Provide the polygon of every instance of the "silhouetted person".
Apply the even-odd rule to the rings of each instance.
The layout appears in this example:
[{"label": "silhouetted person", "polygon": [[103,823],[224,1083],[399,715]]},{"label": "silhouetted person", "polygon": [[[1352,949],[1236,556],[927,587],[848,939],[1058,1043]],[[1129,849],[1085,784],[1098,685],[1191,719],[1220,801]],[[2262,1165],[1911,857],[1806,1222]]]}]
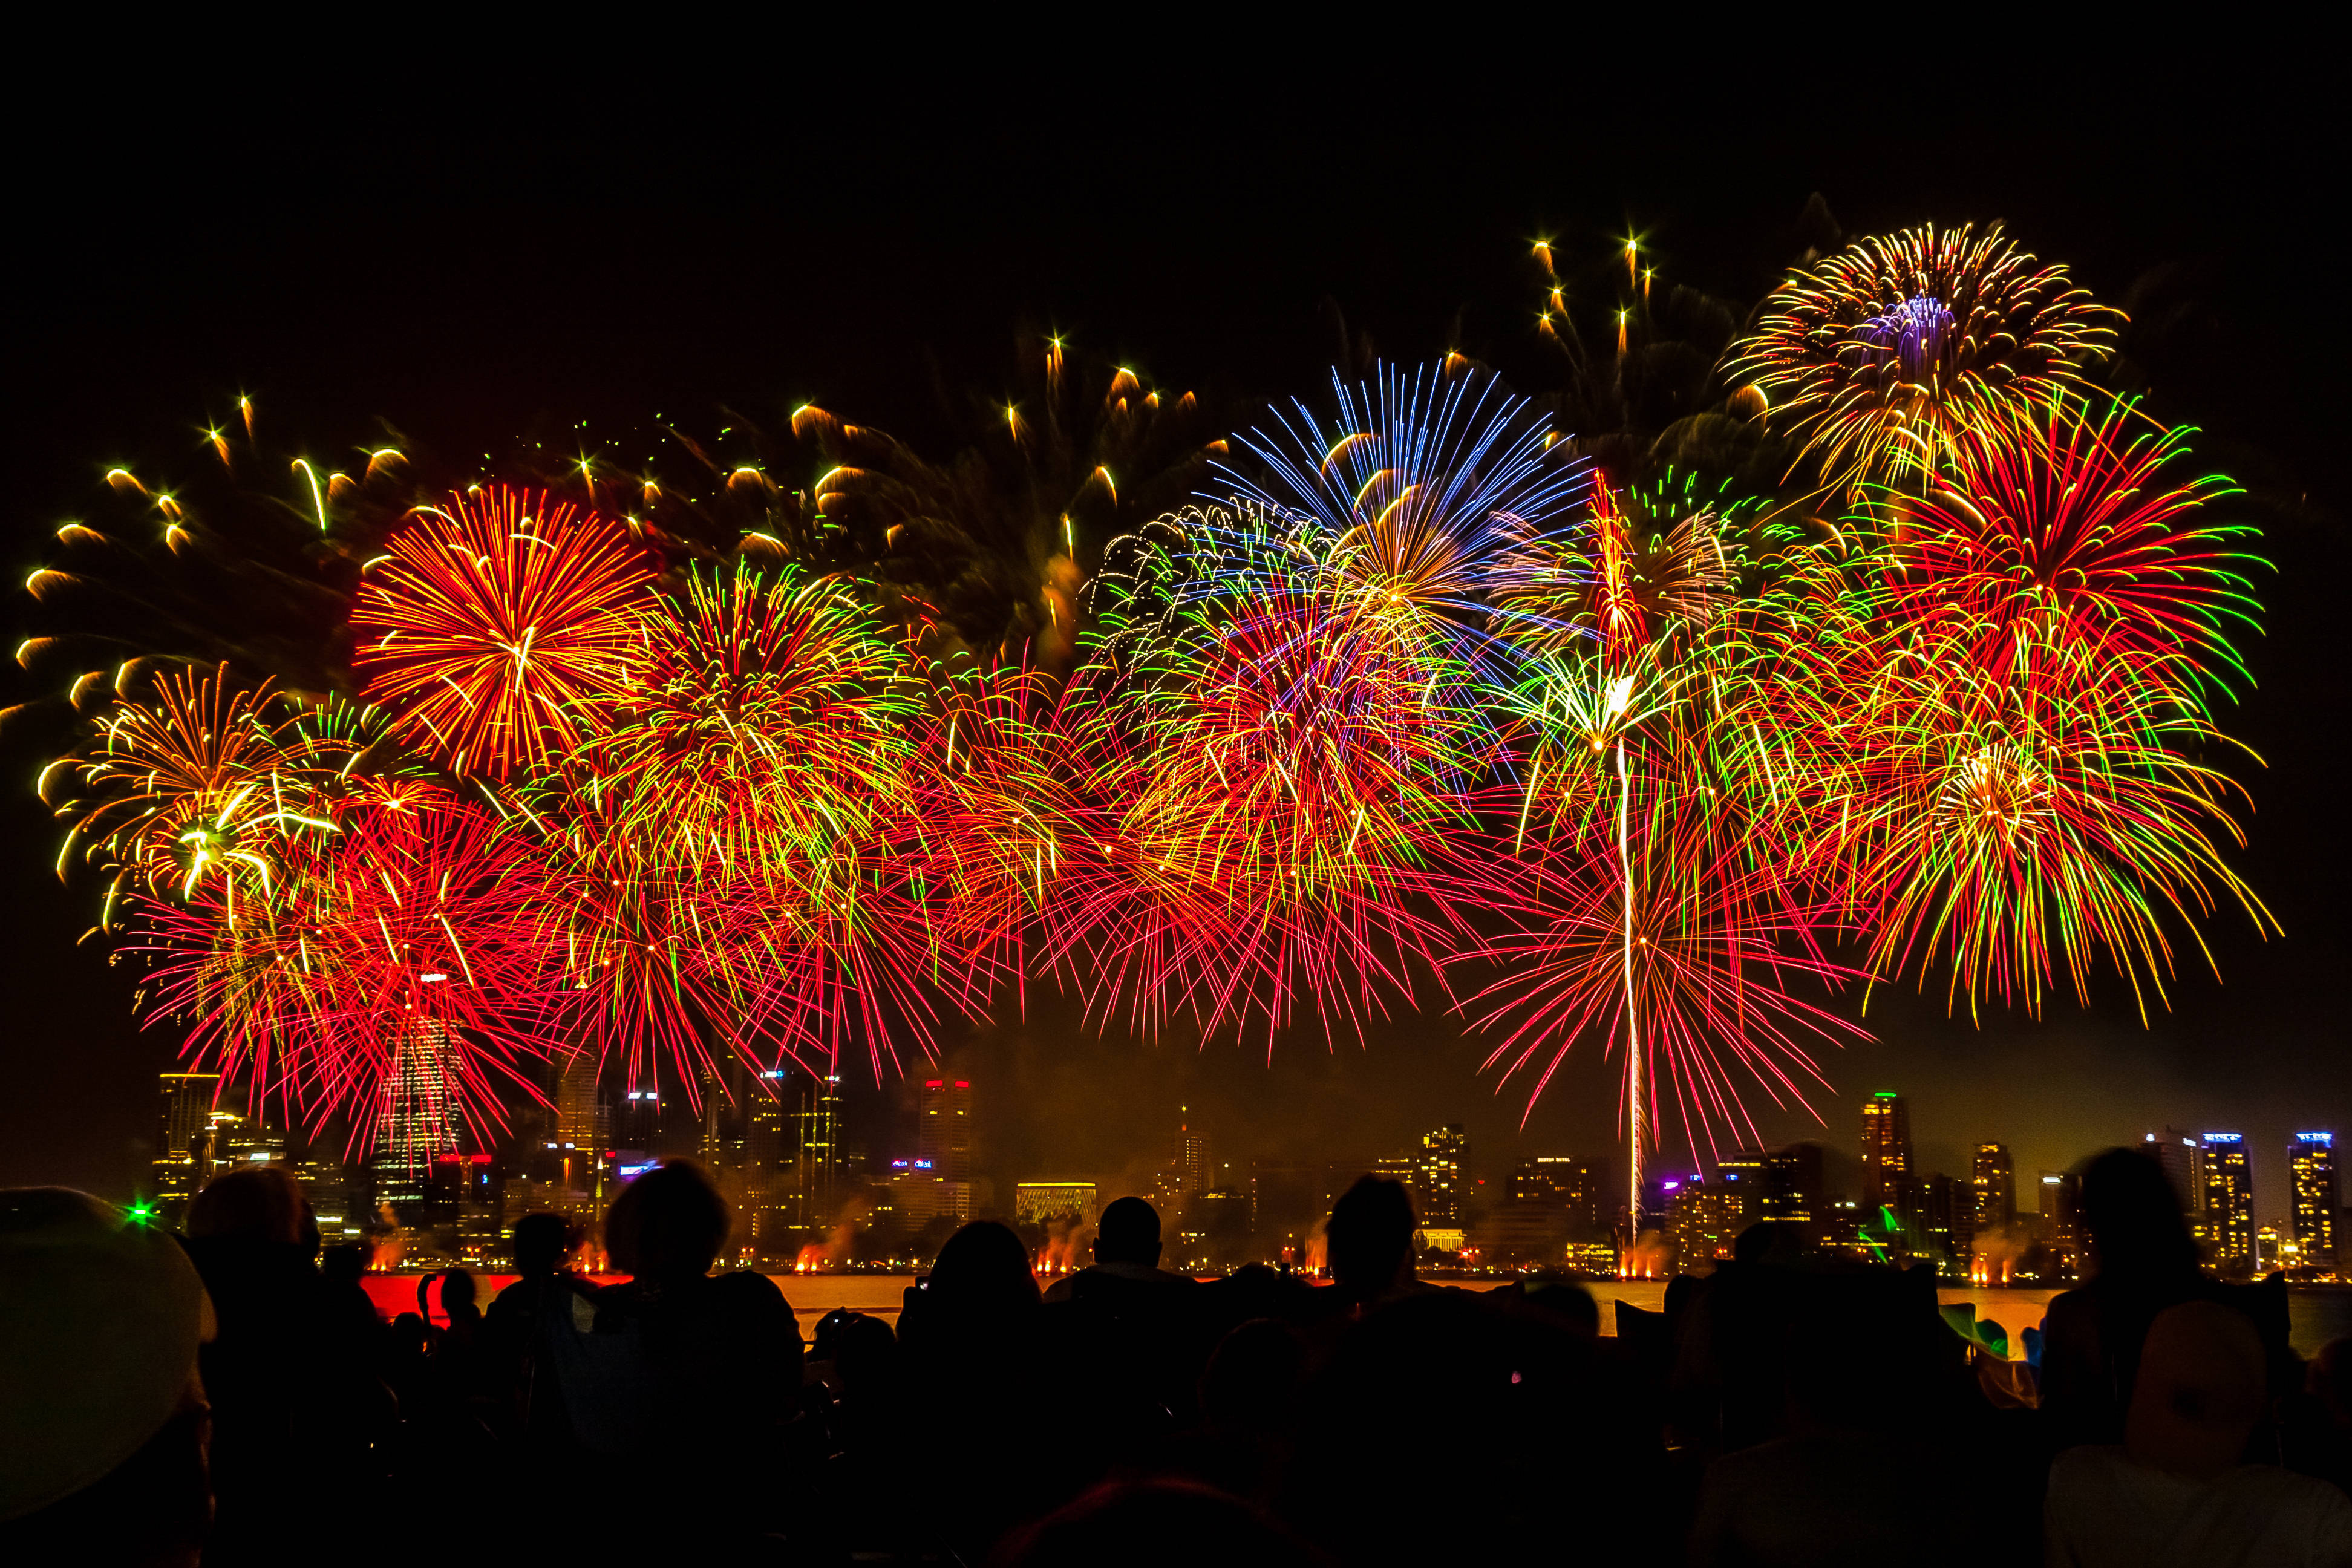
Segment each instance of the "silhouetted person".
[{"label": "silhouetted person", "polygon": [[2082,1207],[2094,1273],[2089,1284],[2053,1298],[2045,1314],[2042,1379],[2042,1407],[2054,1447],[2119,1442],[2143,1340],[2157,1315],[2173,1305],[2217,1294],[2200,1274],[2197,1251],[2181,1212],[2180,1202],[2157,1162],[2137,1149],[2116,1148],[2100,1154],[2086,1166],[2082,1180]]},{"label": "silhouetted person", "polygon": [[313,1561],[316,1533],[336,1509],[336,1489],[386,1434],[395,1411],[373,1366],[353,1358],[346,1321],[315,1270],[320,1237],[310,1206],[290,1172],[274,1163],[247,1166],[217,1176],[191,1203],[187,1217],[188,1252],[204,1278],[219,1330],[202,1355],[203,1373],[213,1412],[212,1472],[218,1510],[208,1564]]},{"label": "silhouetted person", "polygon": [[1200,1422],[1180,1447],[1184,1470],[1236,1496],[1262,1505],[1270,1503],[1296,1444],[1307,1362],[1306,1342],[1293,1326],[1274,1319],[1256,1319],[1237,1326],[1218,1343],[1199,1377]]},{"label": "silhouetted person", "polygon": [[2063,1453],[2052,1467],[2046,1506],[2046,1561],[2055,1568],[2209,1568],[2239,1565],[2291,1568],[2352,1563],[2352,1502],[2333,1486],[2271,1466],[2239,1463],[2265,1405],[2267,1366],[2263,1339],[2243,1314],[2212,1301],[2190,1301],[2163,1310],[2144,1335],[2121,1446],[2088,1446]]},{"label": "silhouetted person", "polygon": [[1133,1296],[1137,1291],[1195,1285],[1192,1278],[1158,1268],[1162,1250],[1160,1216],[1150,1203],[1139,1196],[1122,1196],[1104,1207],[1093,1245],[1094,1263],[1088,1268],[1061,1279],[1045,1291],[1044,1299],[1050,1303],[1091,1297],[1114,1298]]},{"label": "silhouetted person", "polygon": [[[802,1345],[793,1311],[773,1281],[753,1271],[710,1274],[730,1226],[728,1205],[702,1172],[689,1162],[672,1160],[639,1175],[624,1189],[605,1215],[605,1247],[614,1265],[632,1278],[598,1294],[597,1323],[591,1334],[634,1336],[637,1352],[631,1406],[636,1432],[626,1447],[639,1484],[676,1501],[667,1521],[658,1512],[631,1521],[648,1542],[672,1552],[707,1528],[710,1542],[736,1541],[750,1531],[761,1488],[773,1485],[785,1467],[785,1433],[801,1410]],[[575,1418],[583,1412],[568,1384]]]},{"label": "silhouetted person", "polygon": [[583,1333],[593,1330],[596,1288],[570,1268],[581,1238],[571,1220],[551,1212],[523,1215],[510,1232],[510,1251],[520,1277],[496,1297],[481,1319],[481,1388],[496,1408],[494,1427],[522,1441],[529,1449],[550,1453],[567,1452],[573,1441],[559,1373],[550,1358],[546,1313],[559,1313],[565,1324]]},{"label": "silhouetted person", "polygon": [[1064,1495],[1067,1446],[1048,1439],[1073,1436],[1055,1422],[1051,1376],[1040,1341],[1041,1298],[1026,1250],[1012,1229],[991,1220],[961,1226],[942,1247],[929,1273],[908,1289],[898,1329],[913,1428],[957,1461],[934,1472],[936,1489],[926,1487],[931,1528],[968,1561],[978,1559],[1015,1521],[1034,1516]]},{"label": "silhouetted person", "polygon": [[0,1190],[0,1560],[15,1564],[110,1563],[143,1568],[194,1568],[203,1552],[213,1512],[206,1462],[208,1415],[197,1356],[211,1315],[200,1277],[168,1235],[139,1226],[89,1195],[60,1187]]},{"label": "silhouetted person", "polygon": [[1962,1345],[1938,1314],[1932,1269],[1900,1273],[1878,1269],[1805,1278],[1783,1320],[1789,1405],[1786,1435],[1718,1457],[1706,1468],[1689,1552],[1695,1568],[1723,1564],[1936,1564],[2011,1560],[1988,1547],[2006,1531],[2031,1538],[2031,1525],[1974,1496],[1958,1511],[1938,1478],[1971,1472],[1979,1458],[1963,1442],[1958,1401],[1970,1395]]},{"label": "silhouetted person", "polygon": [[1363,1306],[1423,1289],[1414,1277],[1412,1245],[1416,1221],[1409,1196],[1401,1183],[1368,1175],[1359,1179],[1335,1204],[1326,1226],[1327,1258],[1335,1284],[1345,1300]]},{"label": "silhouetted person", "polygon": [[1676,1440],[1709,1457],[1766,1441],[1784,1431],[1790,1282],[1788,1268],[1798,1259],[1801,1235],[1793,1226],[1761,1221],[1745,1229],[1735,1241],[1734,1257],[1696,1287],[1675,1334],[1675,1360],[1670,1383],[1669,1413]]}]

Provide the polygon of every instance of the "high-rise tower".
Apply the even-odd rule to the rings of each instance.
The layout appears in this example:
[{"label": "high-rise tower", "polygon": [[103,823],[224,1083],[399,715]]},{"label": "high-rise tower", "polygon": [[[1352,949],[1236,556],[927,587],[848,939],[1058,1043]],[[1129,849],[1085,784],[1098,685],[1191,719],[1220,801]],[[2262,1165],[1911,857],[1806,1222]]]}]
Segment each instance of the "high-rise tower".
[{"label": "high-rise tower", "polygon": [[2201,1138],[2204,1197],[2199,1239],[2205,1243],[2217,1264],[2242,1260],[2251,1263],[2254,1256],[2254,1226],[2250,1154],[2242,1133],[2208,1131]]},{"label": "high-rise tower", "polygon": [[2294,1229],[2302,1263],[2329,1268],[2335,1263],[2336,1244],[2334,1232],[2337,1201],[2337,1185],[2331,1131],[2306,1131],[2294,1134],[2287,1152],[2292,1177],[2292,1204]]},{"label": "high-rise tower", "polygon": [[168,1072],[160,1075],[163,1105],[157,1156],[152,1164],[157,1212],[166,1224],[177,1226],[184,1218],[187,1203],[209,1178],[218,1152],[214,1148],[214,1114],[221,1079],[217,1073]]},{"label": "high-rise tower", "polygon": [[2016,1215],[2014,1164],[2007,1146],[1997,1142],[1983,1142],[1977,1146],[1972,1165],[1973,1230],[1980,1235],[2013,1226]]},{"label": "high-rise tower", "polygon": [[1466,1132],[1460,1124],[1448,1124],[1423,1134],[1413,1185],[1419,1216],[1424,1226],[1454,1226],[1460,1224],[1461,1196],[1467,1151]]},{"label": "high-rise tower", "polygon": [[1907,1102],[1895,1091],[1878,1091],[1863,1104],[1862,1156],[1864,1199],[1866,1207],[1888,1206],[1901,1210],[1908,1202],[1907,1182],[1914,1166]]}]

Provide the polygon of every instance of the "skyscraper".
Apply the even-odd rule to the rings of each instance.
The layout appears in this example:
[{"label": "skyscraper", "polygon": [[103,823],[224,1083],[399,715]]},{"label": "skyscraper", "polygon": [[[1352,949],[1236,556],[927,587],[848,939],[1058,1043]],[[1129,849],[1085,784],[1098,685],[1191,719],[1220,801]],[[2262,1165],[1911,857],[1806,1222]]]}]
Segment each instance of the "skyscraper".
[{"label": "skyscraper", "polygon": [[1612,1215],[1607,1185],[1607,1173],[1600,1162],[1567,1156],[1540,1156],[1517,1165],[1506,1179],[1506,1202],[1514,1205],[1535,1205],[1559,1210],[1566,1215],[1567,1235],[1575,1239],[1587,1239],[1607,1234]]},{"label": "skyscraper", "polygon": [[2204,1196],[2201,1231],[2198,1238],[2205,1243],[2217,1265],[2242,1260],[2251,1265],[2254,1256],[2254,1226],[2250,1157],[2242,1133],[2208,1131],[2201,1138]]},{"label": "skyscraper", "polygon": [[762,1072],[749,1096],[745,1115],[744,1198],[749,1239],[756,1256],[779,1254],[789,1217],[792,1162],[788,1112],[782,1097],[787,1091],[788,1073],[782,1068]]},{"label": "skyscraper", "polygon": [[1171,1161],[1172,1180],[1171,1195],[1181,1201],[1210,1190],[1215,1183],[1204,1136],[1190,1125],[1189,1107],[1180,1106],[1180,1123]]},{"label": "skyscraper", "polygon": [[452,1113],[446,1062],[446,1025],[437,1019],[415,1018],[398,1033],[392,1067],[380,1097],[375,1146],[367,1164],[376,1208],[390,1207],[404,1225],[421,1222],[435,1160],[457,1150],[457,1120]]},{"label": "skyscraper", "polygon": [[152,1163],[156,1207],[164,1223],[175,1226],[183,1221],[187,1203],[211,1175],[215,1157],[213,1119],[221,1078],[215,1073],[167,1072],[161,1074],[162,1120],[157,1155]]},{"label": "skyscraper", "polygon": [[1973,1183],[1936,1173],[1920,1184],[1918,1227],[1931,1258],[1948,1271],[1946,1278],[1965,1279],[1974,1251],[1975,1218],[1975,1195]]},{"label": "skyscraper", "polygon": [[2302,1264],[2331,1267],[2336,1261],[2335,1225],[2337,1202],[2337,1187],[2331,1131],[2307,1131],[2294,1134],[2287,1152],[2292,1177],[2292,1203],[2294,1229]]},{"label": "skyscraper", "polygon": [[2081,1278],[2084,1238],[2081,1210],[2080,1178],[2070,1173],[2044,1172],[2040,1178],[2040,1207],[2044,1238],[2052,1258],[2052,1267],[2055,1282],[2070,1282]]},{"label": "skyscraper", "polygon": [[1425,1226],[1454,1226],[1460,1225],[1461,1192],[1467,1151],[1466,1134],[1460,1124],[1449,1124],[1424,1133],[1416,1172],[1415,1193],[1420,1217]]},{"label": "skyscraper", "polygon": [[920,1099],[917,1159],[925,1163],[933,1179],[961,1183],[971,1182],[971,1092],[969,1080],[926,1080]]},{"label": "skyscraper", "polygon": [[[813,1076],[800,1090],[800,1109],[796,1110],[795,1169],[799,1196],[799,1223],[805,1226],[829,1226],[834,1218],[840,1166],[840,1080],[837,1074]],[[936,1124],[961,1140],[968,1123],[969,1083],[958,1080],[950,1090],[939,1079],[926,1083],[921,1140],[935,1176],[941,1171],[941,1157],[931,1142],[935,1110],[942,1119]],[[964,1168],[969,1166],[969,1144],[961,1142],[950,1146]],[[934,1089],[944,1098],[934,1101]]]},{"label": "skyscraper", "polygon": [[[1756,1216],[1756,1196],[1736,1181],[1707,1182],[1694,1173],[1675,1185],[1666,1197],[1665,1232],[1675,1249],[1677,1268],[1686,1271],[1732,1256],[1737,1237]],[[1661,1182],[1664,1188],[1672,1179]]]},{"label": "skyscraper", "polygon": [[556,1161],[558,1207],[576,1221],[593,1226],[604,1210],[610,1118],[599,1093],[596,1057],[584,1053],[564,1065],[554,1088],[555,1112],[549,1154]]},{"label": "skyscraper", "polygon": [[1811,1224],[1824,1217],[1823,1150],[1817,1143],[1801,1142],[1769,1150],[1764,1157],[1761,1218],[1801,1224]]},{"label": "skyscraper", "polygon": [[1977,1146],[1972,1163],[1972,1231],[1979,1234],[2006,1229],[2014,1224],[2016,1216],[2014,1168],[2011,1156],[2005,1145],[1997,1142],[1983,1142]]},{"label": "skyscraper", "polygon": [[2202,1146],[2194,1135],[2168,1126],[2159,1133],[2146,1133],[2144,1147],[2166,1174],[2192,1225],[2204,1207],[2204,1169]]},{"label": "skyscraper", "polygon": [[1914,1166],[1907,1103],[1897,1092],[1882,1090],[1873,1095],[1863,1106],[1862,1149],[1864,1199],[1865,1207],[1886,1206],[1902,1211],[1908,1203],[1907,1182]]}]

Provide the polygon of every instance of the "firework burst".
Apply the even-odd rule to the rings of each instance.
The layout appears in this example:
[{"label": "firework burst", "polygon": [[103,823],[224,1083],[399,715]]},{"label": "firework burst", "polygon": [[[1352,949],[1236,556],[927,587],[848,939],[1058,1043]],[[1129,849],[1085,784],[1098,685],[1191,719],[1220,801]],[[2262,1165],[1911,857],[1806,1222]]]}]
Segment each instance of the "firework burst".
[{"label": "firework burst", "polygon": [[2243,668],[2222,632],[2226,621],[2256,625],[2246,570],[2254,561],[2235,548],[2252,530],[2208,520],[2203,509],[2237,489],[2218,477],[2174,478],[2189,431],[2149,431],[2130,403],[2114,403],[2098,417],[2078,403],[2061,399],[2042,408],[2031,426],[2005,439],[1969,431],[1956,443],[1953,472],[1914,503],[1892,544],[1891,611],[1931,638],[1959,641],[1971,665],[1992,671],[2016,661],[2079,666],[2084,692],[2152,685],[2182,708],[2198,709],[2212,668]]},{"label": "firework burst", "polygon": [[[742,566],[640,610],[618,694],[593,708],[597,727],[563,763],[551,812],[572,807],[565,840],[582,888],[572,963],[601,1007],[600,1037],[626,1052],[633,1080],[667,1057],[693,1086],[705,1068],[704,1037],[762,1063],[776,1054],[829,1061],[840,1044],[846,987],[865,979],[902,1000],[901,972],[922,967],[914,957],[869,950],[905,944],[903,878],[886,863],[888,828],[909,806],[904,723],[912,710],[896,650],[845,579],[783,574],[773,581]],[[858,1015],[877,1062],[886,1052],[876,1021]]]},{"label": "firework burst", "polygon": [[1402,371],[1384,366],[1374,380],[1351,384],[1334,375],[1338,417],[1326,424],[1301,404],[1239,441],[1263,468],[1263,479],[1222,466],[1242,504],[1293,529],[1321,536],[1307,549],[1336,565],[1360,594],[1367,610],[1394,623],[1392,634],[1411,645],[1475,667],[1509,648],[1486,632],[1513,547],[1549,536],[1582,493],[1586,471],[1556,449],[1556,436],[1534,409],[1486,372]]},{"label": "firework burst", "polygon": [[389,541],[387,553],[372,563],[351,615],[359,647],[354,657],[372,700],[387,705],[409,736],[453,773],[502,779],[520,771],[548,769],[583,734],[589,704],[620,689],[634,630],[628,608],[651,574],[624,526],[533,492],[493,487],[451,497],[444,506],[422,509]]},{"label": "firework burst", "polygon": [[257,1105],[276,1097],[316,1124],[337,1112],[352,1118],[354,1148],[383,1148],[413,1163],[453,1146],[461,1128],[486,1139],[506,1121],[501,1100],[510,1091],[531,1093],[527,1065],[562,1051],[559,911],[538,854],[493,815],[427,784],[378,793],[281,876],[270,898],[241,897],[234,882],[202,889],[188,903],[136,898],[131,950],[154,963],[142,995],[148,1016],[187,1025],[187,1057],[251,1083]]},{"label": "firework burst", "polygon": [[2116,312],[2093,303],[2059,266],[2044,266],[2007,241],[1997,224],[1986,230],[1923,228],[1864,239],[1800,271],[1765,303],[1756,334],[1734,349],[1733,373],[1750,376],[1832,480],[1902,479],[1952,460],[1964,435],[1998,438],[2027,417],[2041,400],[2074,384],[2082,364],[2112,343]]},{"label": "firework burst", "polygon": [[1465,684],[1461,670],[1400,645],[1394,622],[1341,576],[1312,564],[1214,606],[1191,612],[1167,661],[1136,670],[1105,697],[1087,731],[1116,817],[1098,873],[1079,875],[1056,911],[1065,931],[1056,952],[1082,949],[1106,1013],[1121,994],[1137,1022],[1154,1027],[1175,1011],[1189,1011],[1207,1032],[1259,1018],[1271,1033],[1288,1022],[1299,999],[1313,1000],[1326,1019],[1362,1019],[1410,988],[1409,958],[1432,956],[1465,910],[1492,897],[1457,841],[1476,832],[1460,784],[1479,767],[1438,692]]}]

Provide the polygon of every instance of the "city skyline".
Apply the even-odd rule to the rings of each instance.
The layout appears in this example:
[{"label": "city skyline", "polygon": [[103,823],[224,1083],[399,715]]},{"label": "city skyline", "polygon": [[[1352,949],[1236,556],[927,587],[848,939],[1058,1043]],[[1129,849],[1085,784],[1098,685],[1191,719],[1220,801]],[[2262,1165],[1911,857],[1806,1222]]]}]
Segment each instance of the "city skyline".
[{"label": "city skyline", "polygon": [[[2295,204],[2249,247],[2238,237],[2240,211],[2267,211],[2262,182],[2202,138],[2177,137],[2173,157],[2119,159],[2105,176],[2154,198],[2154,167],[2231,169],[2205,185],[2166,177],[2159,198],[2087,214],[2078,200],[2081,175],[1988,156],[1976,131],[1941,130],[1898,156],[1822,142],[1772,150],[1735,178],[1646,130],[1613,148],[1605,189],[1553,168],[1538,136],[1485,138],[1440,185],[1426,170],[1402,177],[1450,217],[1417,226],[1345,193],[1216,187],[1080,231],[1046,209],[991,224],[977,193],[989,182],[942,177],[898,219],[803,247],[808,218],[775,188],[747,205],[730,179],[674,186],[664,198],[688,224],[724,188],[728,210],[759,214],[714,241],[709,267],[615,291],[590,257],[551,244],[559,270],[543,281],[565,308],[517,312],[513,279],[415,274],[361,243],[331,289],[287,270],[352,219],[309,196],[203,244],[212,201],[200,188],[158,189],[197,241],[172,258],[152,254],[84,196],[89,249],[65,245],[36,259],[47,308],[30,324],[19,386],[43,389],[9,425],[20,564],[81,512],[106,465],[184,441],[197,395],[251,390],[265,408],[326,433],[392,418],[426,445],[454,453],[558,437],[541,411],[570,410],[599,431],[635,427],[648,398],[698,416],[716,401],[767,410],[816,396],[921,442],[952,423],[906,387],[931,363],[968,379],[993,375],[1019,318],[1068,324],[1090,348],[1136,356],[1170,380],[1280,392],[1318,385],[1333,353],[1333,319],[1406,360],[1444,352],[1459,326],[1508,367],[1528,328],[1517,270],[1538,234],[1577,237],[1587,247],[1637,226],[1660,254],[1666,276],[1748,299],[1787,258],[1804,201],[1818,189],[1841,224],[1856,232],[1917,221],[1925,214],[2000,218],[2103,297],[2197,324],[2137,347],[2170,414],[2196,418],[2225,460],[2261,490],[2277,570],[2261,592],[2271,608],[2265,636],[2245,648],[2255,681],[2233,729],[2272,765],[2256,775],[2262,808],[2235,859],[2280,915],[2284,938],[2214,927],[2225,984],[2198,972],[2184,945],[2183,970],[2145,1029],[2128,988],[2095,979],[2091,1011],[2053,998],[2037,1020],[2020,1007],[1954,1010],[1902,984],[1878,989],[1868,1002],[1880,1040],[1826,1056],[1825,1134],[1799,1112],[1761,1109],[1766,1142],[1809,1135],[1855,1158],[1852,1112],[1862,1095],[1893,1084],[1913,1096],[1918,1157],[1957,1173],[1976,1140],[1997,1133],[2014,1151],[2021,1180],[2167,1124],[2242,1129],[2253,1151],[2258,1214],[2283,1214],[2275,1153],[2297,1131],[2351,1121],[2352,1089],[2332,994],[2346,854],[2335,778],[2342,687],[2331,620],[2345,536],[2338,467],[2310,456],[2340,426],[2343,390],[2323,349],[2257,301],[2269,257],[2299,248]],[[1051,996],[1032,999],[1031,1021],[943,1037],[941,1068],[1013,1082],[1058,1080],[989,1112],[985,1141],[1037,1169],[1108,1168],[1144,1128],[1124,1108],[1192,1102],[1254,1145],[1304,1158],[1349,1141],[1386,1146],[1418,1135],[1416,1108],[1462,1124],[1475,1148],[1517,1142],[1521,1101],[1478,1070],[1483,1053],[1438,1012],[1372,1022],[1362,1050],[1314,1023],[1288,1032],[1269,1068],[1259,1052],[1172,1034],[1155,1047],[1115,1028],[1099,1037]],[[54,828],[38,803],[19,788],[0,803],[9,886],[5,983],[24,1007],[15,1104],[0,1109],[0,1177],[117,1189],[152,1155],[152,1075],[174,1064],[174,1039],[139,1030],[127,1013],[135,975],[74,938],[89,924],[91,890],[53,877]],[[1576,1051],[1524,1135],[1526,1148],[1605,1148],[1617,1086],[1597,1051]],[[1256,270],[1204,269],[1161,254],[1166,232],[1251,232],[1279,224],[1325,237],[1251,261]],[[413,223],[463,199],[450,174],[396,162],[369,185],[399,195]],[[547,185],[485,174],[523,232],[559,233],[572,204]],[[841,303],[824,321],[790,310],[746,263],[791,253],[803,283]],[[970,308],[918,321],[899,308],[944,267],[966,280]],[[725,331],[678,335],[669,300],[693,299]],[[1104,269],[1086,260],[1103,245],[1133,258],[1136,269]],[[853,1071],[843,1087],[853,1109],[878,1092]],[[427,335],[384,323],[429,319],[445,324]]]}]

